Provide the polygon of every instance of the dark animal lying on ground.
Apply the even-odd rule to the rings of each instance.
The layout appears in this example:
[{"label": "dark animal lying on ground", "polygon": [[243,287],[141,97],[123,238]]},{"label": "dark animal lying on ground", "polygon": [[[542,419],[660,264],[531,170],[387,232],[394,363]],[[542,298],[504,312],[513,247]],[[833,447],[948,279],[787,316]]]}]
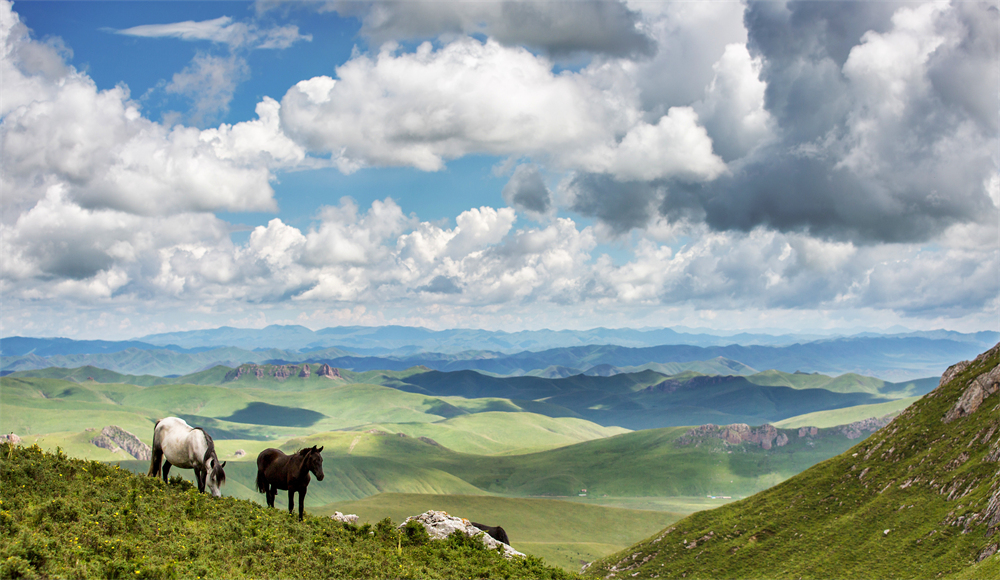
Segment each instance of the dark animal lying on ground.
[{"label": "dark animal lying on ground", "polygon": [[505,544],[510,545],[510,541],[504,529],[499,526],[490,526],[470,521],[471,525],[485,532],[494,539]]}]

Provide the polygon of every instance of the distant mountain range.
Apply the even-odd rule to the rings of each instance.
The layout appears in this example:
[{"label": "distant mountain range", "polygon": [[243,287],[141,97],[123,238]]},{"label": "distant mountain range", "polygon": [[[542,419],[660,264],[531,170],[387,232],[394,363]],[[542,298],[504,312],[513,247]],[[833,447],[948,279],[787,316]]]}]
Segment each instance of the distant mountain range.
[{"label": "distant mountain range", "polygon": [[[939,375],[951,361],[972,356],[1000,340],[1000,332],[960,333],[941,331],[882,336],[869,334],[780,344],[796,338],[791,336],[743,335],[728,337],[677,333],[672,330],[593,329],[588,331],[530,331],[508,333],[473,330],[434,331],[408,327],[338,327],[315,331],[299,326],[272,326],[262,329],[228,328],[147,336],[133,341],[79,341],[63,338],[8,337],[0,340],[0,368],[5,373],[56,366],[71,368],[89,365],[128,374],[181,375],[221,365],[234,367],[244,363],[324,363],[351,370],[400,370],[419,365],[442,371],[474,370],[490,374],[565,377],[577,374],[608,375],[650,368],[674,373],[690,370],[706,373],[742,375],[766,369],[840,374],[850,372],[896,381]],[[693,344],[736,340],[745,340],[743,344],[703,345]],[[563,344],[553,348],[540,348],[547,344]],[[342,346],[321,346],[333,342]]]},{"label": "distant mountain range", "polygon": [[[252,350],[266,348],[307,351],[336,347],[359,354],[403,356],[426,352],[452,354],[472,350],[486,350],[508,354],[587,345],[613,345],[636,348],[666,345],[717,346],[737,345],[782,346],[835,338],[828,335],[810,334],[785,334],[779,335],[744,333],[729,335],[678,332],[669,328],[618,329],[598,328],[586,330],[542,330],[510,332],[469,329],[452,329],[436,331],[420,327],[389,326],[371,327],[354,326],[325,328],[316,331],[297,325],[273,325],[260,329],[243,329],[228,327],[214,329],[147,335],[134,340],[172,349],[200,349],[230,346]],[[982,349],[994,344],[1000,337],[998,332],[961,333],[939,330],[887,335],[898,338],[928,338],[973,343]],[[867,338],[883,336],[868,332],[855,336]]]}]

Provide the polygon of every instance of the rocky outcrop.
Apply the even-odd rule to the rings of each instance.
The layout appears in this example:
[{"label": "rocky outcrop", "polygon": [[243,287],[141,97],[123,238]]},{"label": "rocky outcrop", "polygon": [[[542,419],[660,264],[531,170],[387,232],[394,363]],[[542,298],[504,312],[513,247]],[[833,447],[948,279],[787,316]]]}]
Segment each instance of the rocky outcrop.
[{"label": "rocky outcrop", "polygon": [[239,449],[235,451],[234,456],[238,458],[241,457],[245,456],[246,454],[245,450],[241,449]]},{"label": "rocky outcrop", "polygon": [[839,432],[843,434],[851,440],[866,436],[888,425],[896,416],[894,413],[880,417],[874,417],[834,428]]},{"label": "rocky outcrop", "polygon": [[472,525],[470,521],[464,518],[452,516],[445,512],[431,510],[417,516],[408,517],[398,528],[402,529],[409,521],[416,521],[423,524],[431,538],[437,540],[444,539],[456,532],[460,532],[472,537],[479,536],[489,549],[503,548],[504,558],[524,557],[524,554],[515,550],[505,543],[496,540],[478,528]]},{"label": "rocky outcrop", "polygon": [[269,365],[243,364],[227,373],[224,379],[225,383],[239,380],[245,377],[252,377],[258,380],[264,379],[266,377],[282,381],[292,377],[309,378],[311,371],[308,364],[298,365]]},{"label": "rocky outcrop", "polygon": [[798,430],[798,437],[801,438],[807,436],[813,437],[817,436],[818,432],[818,427],[803,427]]},{"label": "rocky outcrop", "polygon": [[141,441],[137,436],[117,426],[107,426],[90,442],[95,446],[115,452],[121,450],[139,460],[151,460],[151,450],[150,446]]},{"label": "rocky outcrop", "polygon": [[735,424],[724,426],[718,426],[711,424],[706,424],[689,430],[685,435],[678,439],[678,444],[683,445],[698,444],[707,438],[714,438],[721,439],[726,445],[739,445],[745,443],[750,443],[758,445],[767,450],[775,446],[780,447],[788,444],[788,437],[784,433],[780,433],[773,425],[767,424],[755,429],[746,424]]},{"label": "rocky outcrop", "polygon": [[352,514],[344,514],[336,510],[335,514],[330,516],[330,518],[336,521],[351,524],[355,524],[359,521],[359,516]]},{"label": "rocky outcrop", "polygon": [[[987,371],[972,379],[954,406],[947,412],[942,420],[947,424],[956,419],[970,415],[976,411],[985,399],[1000,390],[1000,365]],[[993,356],[998,349],[994,348],[980,356],[980,358]],[[958,364],[948,369],[942,379],[950,373]],[[959,373],[953,373],[953,377]]]},{"label": "rocky outcrop", "polygon": [[332,367],[327,364],[322,364],[317,372],[317,376],[325,377],[329,379],[343,379],[338,369]]},{"label": "rocky outcrop", "polygon": [[13,445],[19,445],[22,443],[22,439],[17,435],[13,433],[4,435],[0,435],[0,442],[7,442]]}]

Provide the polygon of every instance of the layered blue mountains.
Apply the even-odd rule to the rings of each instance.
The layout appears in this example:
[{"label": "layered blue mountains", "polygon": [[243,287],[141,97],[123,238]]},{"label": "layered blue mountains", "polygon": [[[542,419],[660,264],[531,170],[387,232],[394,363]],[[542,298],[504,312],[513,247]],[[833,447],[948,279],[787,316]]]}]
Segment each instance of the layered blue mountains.
[{"label": "layered blue mountains", "polygon": [[274,326],[258,329],[222,328],[142,336],[128,341],[75,340],[64,338],[10,337],[0,338],[0,373],[55,367],[72,368],[91,366],[122,373],[167,376],[185,375],[221,365],[321,363],[358,372],[373,370],[402,370],[416,366],[443,372],[474,370],[487,375],[559,378],[576,375],[605,376],[647,370],[670,373],[692,370],[708,374],[748,375],[768,368],[781,371],[831,374],[856,373],[895,382],[939,375],[954,361],[971,358],[1000,340],[1000,332],[961,333],[949,331],[902,332],[894,334],[859,333],[851,336],[819,337],[812,335],[744,333],[724,336],[668,329],[595,329],[580,331],[537,330],[512,333],[469,329],[436,330],[400,326],[327,328],[315,331],[301,326]]}]

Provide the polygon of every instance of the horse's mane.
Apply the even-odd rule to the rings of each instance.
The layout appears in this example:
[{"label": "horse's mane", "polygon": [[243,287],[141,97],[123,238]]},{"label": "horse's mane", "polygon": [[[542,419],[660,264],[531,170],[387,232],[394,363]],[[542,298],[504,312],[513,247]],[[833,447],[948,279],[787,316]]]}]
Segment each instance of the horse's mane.
[{"label": "horse's mane", "polygon": [[308,448],[304,448],[297,450],[296,455],[306,456],[310,452],[314,451],[315,447],[306,447]]},{"label": "horse's mane", "polygon": [[207,463],[210,458],[214,458],[216,467],[217,479],[221,486],[226,480],[224,471],[217,457],[214,441],[208,432],[198,426],[193,428],[202,432],[205,438],[207,444],[207,448],[203,458],[203,460]]}]

